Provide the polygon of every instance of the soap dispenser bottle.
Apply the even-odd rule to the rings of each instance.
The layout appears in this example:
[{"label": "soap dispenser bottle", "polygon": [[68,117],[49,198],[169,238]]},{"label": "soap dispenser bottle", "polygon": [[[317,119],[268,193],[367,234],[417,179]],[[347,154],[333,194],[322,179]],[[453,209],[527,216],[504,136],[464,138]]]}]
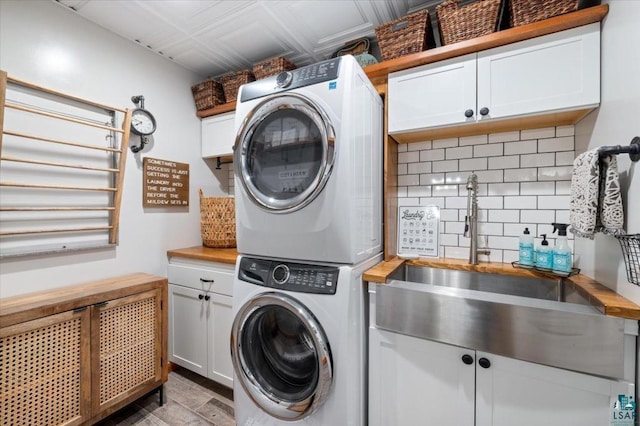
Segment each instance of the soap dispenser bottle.
[{"label": "soap dispenser bottle", "polygon": [[533,266],[534,262],[534,255],[533,238],[530,234],[529,229],[526,227],[524,230],[523,234],[520,238],[519,243],[519,259],[518,264],[526,266]]},{"label": "soap dispenser bottle", "polygon": [[543,238],[541,245],[537,248],[536,253],[536,257],[535,266],[539,268],[543,268],[551,270],[553,266],[553,250],[549,247],[549,243],[546,239],[547,234],[540,234]]},{"label": "soap dispenser bottle", "polygon": [[567,239],[567,230],[568,224],[552,223],[554,233],[558,230],[558,237],[553,253],[553,265],[552,269],[557,272],[564,273],[570,273],[572,269],[572,254]]}]

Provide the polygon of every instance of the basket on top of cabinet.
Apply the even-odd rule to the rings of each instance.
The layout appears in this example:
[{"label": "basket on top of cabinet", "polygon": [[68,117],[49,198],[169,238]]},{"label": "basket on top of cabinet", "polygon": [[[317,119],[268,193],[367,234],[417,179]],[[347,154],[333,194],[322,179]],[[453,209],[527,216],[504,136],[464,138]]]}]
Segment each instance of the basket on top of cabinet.
[{"label": "basket on top of cabinet", "polygon": [[436,6],[436,12],[441,41],[441,45],[447,45],[493,33],[497,31],[500,27],[503,8],[503,2],[500,0],[480,0],[464,4],[459,0],[447,0]]},{"label": "basket on top of cabinet", "polygon": [[285,57],[281,56],[258,63],[254,65],[253,69],[253,73],[256,80],[258,80],[279,74],[279,73],[292,70],[296,68],[295,64]]},{"label": "basket on top of cabinet", "polygon": [[255,80],[255,78],[252,72],[248,70],[241,70],[228,73],[220,77],[220,80],[222,84],[227,102],[232,102],[236,101],[237,95],[239,89],[242,85]]},{"label": "basket on top of cabinet", "polygon": [[425,9],[379,26],[375,30],[381,52],[382,59],[386,61],[410,54],[420,52],[435,47],[435,42],[428,10]]},{"label": "basket on top of cabinet", "polygon": [[515,27],[528,24],[585,8],[598,5],[602,2],[599,0],[509,0],[510,18],[511,27]]},{"label": "basket on top of cabinet", "polygon": [[225,103],[225,98],[222,85],[213,79],[207,79],[207,80],[192,86],[191,89],[194,99],[196,107],[198,111],[205,110]]}]

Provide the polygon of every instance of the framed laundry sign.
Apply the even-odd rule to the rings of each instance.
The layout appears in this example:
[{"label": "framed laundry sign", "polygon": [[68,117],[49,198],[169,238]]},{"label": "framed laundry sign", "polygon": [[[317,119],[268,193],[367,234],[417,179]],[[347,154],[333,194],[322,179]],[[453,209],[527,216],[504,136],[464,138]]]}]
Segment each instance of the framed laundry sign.
[{"label": "framed laundry sign", "polygon": [[439,228],[440,212],[438,206],[428,205],[424,206],[399,206],[398,219],[398,240],[397,244],[399,256],[414,256],[439,257]]},{"label": "framed laundry sign", "polygon": [[143,160],[143,207],[185,207],[189,205],[189,164],[146,157]]}]

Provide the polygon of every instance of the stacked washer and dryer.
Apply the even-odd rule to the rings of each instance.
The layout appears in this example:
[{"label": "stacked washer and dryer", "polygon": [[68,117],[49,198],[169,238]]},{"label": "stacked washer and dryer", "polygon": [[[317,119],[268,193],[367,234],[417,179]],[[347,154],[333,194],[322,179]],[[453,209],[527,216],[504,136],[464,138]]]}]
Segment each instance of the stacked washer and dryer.
[{"label": "stacked washer and dryer", "polygon": [[238,425],[363,425],[366,421],[366,306],[362,273],[382,259],[382,101],[353,56],[343,56],[241,86],[236,107],[236,143],[234,149],[236,189],[236,226],[239,257],[236,266],[231,343],[234,377],[235,416]]}]

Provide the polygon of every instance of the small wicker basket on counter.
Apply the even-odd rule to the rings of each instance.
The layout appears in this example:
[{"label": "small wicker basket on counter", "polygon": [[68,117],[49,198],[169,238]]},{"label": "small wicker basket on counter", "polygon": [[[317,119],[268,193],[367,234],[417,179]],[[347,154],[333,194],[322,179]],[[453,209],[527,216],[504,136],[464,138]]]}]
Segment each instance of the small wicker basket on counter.
[{"label": "small wicker basket on counter", "polygon": [[258,80],[279,74],[279,73],[292,70],[296,68],[295,64],[283,56],[275,58],[255,64],[253,68],[253,73],[256,80]]},{"label": "small wicker basket on counter", "polygon": [[198,111],[205,110],[225,103],[225,98],[222,85],[213,79],[208,79],[191,87],[192,94]]},{"label": "small wicker basket on counter", "polygon": [[231,72],[223,75],[220,78],[224,91],[225,97],[228,102],[235,102],[237,97],[238,90],[242,85],[255,80],[255,78],[252,72],[248,70],[241,70],[239,71]]},{"label": "small wicker basket on counter", "polygon": [[396,20],[389,22],[375,28],[375,30],[381,52],[382,59],[386,61],[414,53],[418,53],[436,46],[428,10],[425,9]]},{"label": "small wicker basket on counter", "polygon": [[459,0],[447,0],[436,6],[436,12],[442,45],[447,45],[482,36],[495,32],[498,28],[501,10],[501,0],[478,0],[472,3],[461,5]]},{"label": "small wicker basket on counter", "polygon": [[510,16],[510,21],[511,27],[515,27],[535,22],[588,7],[599,5],[601,0],[509,0]]},{"label": "small wicker basket on counter", "polygon": [[201,219],[201,233],[204,246],[216,248],[227,248],[236,247],[235,200],[233,197],[205,197],[201,189],[199,190]]}]

